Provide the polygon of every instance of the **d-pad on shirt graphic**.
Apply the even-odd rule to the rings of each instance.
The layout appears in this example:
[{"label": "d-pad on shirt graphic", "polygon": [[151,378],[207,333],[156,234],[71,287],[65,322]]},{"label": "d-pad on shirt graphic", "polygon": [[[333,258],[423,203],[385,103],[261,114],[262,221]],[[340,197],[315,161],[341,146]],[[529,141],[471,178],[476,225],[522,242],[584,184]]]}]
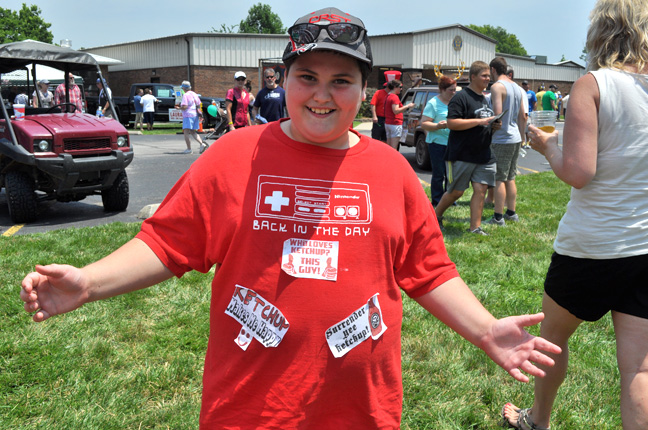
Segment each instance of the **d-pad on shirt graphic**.
[{"label": "d-pad on shirt graphic", "polygon": [[343,224],[370,224],[372,219],[372,211],[369,193],[369,188],[367,184],[274,176],[268,175],[259,175],[257,188],[256,217],[281,219],[305,222]]}]

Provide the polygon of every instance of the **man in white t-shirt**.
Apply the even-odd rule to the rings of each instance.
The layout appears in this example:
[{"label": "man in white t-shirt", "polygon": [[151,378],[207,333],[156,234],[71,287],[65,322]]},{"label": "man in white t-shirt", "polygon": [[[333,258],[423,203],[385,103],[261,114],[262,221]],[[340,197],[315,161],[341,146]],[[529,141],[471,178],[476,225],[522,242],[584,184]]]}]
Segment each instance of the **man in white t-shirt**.
[{"label": "man in white t-shirt", "polygon": [[152,95],[150,88],[145,88],[145,95],[142,97],[140,102],[143,107],[144,119],[147,124],[147,128],[149,131],[153,129],[154,118],[155,114],[155,103],[158,102],[158,99]]}]

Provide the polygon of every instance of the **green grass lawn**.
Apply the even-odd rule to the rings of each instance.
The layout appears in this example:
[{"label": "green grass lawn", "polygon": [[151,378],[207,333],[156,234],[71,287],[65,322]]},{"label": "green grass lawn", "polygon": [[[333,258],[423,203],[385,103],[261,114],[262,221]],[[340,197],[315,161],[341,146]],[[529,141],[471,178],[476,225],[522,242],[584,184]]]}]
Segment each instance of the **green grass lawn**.
[{"label": "green grass lawn", "polygon": [[[182,134],[182,122],[168,122],[164,123],[161,122],[153,124],[153,130],[146,130],[146,124],[144,125],[144,129],[142,132],[143,135],[150,135],[173,134]],[[127,130],[138,131],[138,129],[130,128]]]},{"label": "green grass lawn", "polygon": [[[1,429],[197,429],[203,360],[207,342],[211,274],[190,273],[146,290],[92,304],[41,324],[32,323],[19,300],[20,279],[36,264],[53,262],[85,265],[103,256],[130,239],[138,230],[139,224],[113,224],[99,227],[56,231],[48,233],[0,238],[0,425]],[[488,359],[485,354],[448,329],[407,297],[404,302],[403,343],[403,372],[404,394],[403,429],[498,429],[499,410],[507,400],[527,407],[532,401],[532,384],[519,384]],[[488,228],[490,237],[467,234],[469,193],[445,213],[446,247],[464,279],[489,310],[498,317],[541,310],[542,287],[557,226],[568,200],[570,189],[549,172],[518,177],[520,223]],[[570,371],[557,399],[553,429],[621,429],[618,407],[619,392],[613,329],[608,315],[599,322],[582,326],[572,339]],[[484,219],[491,216],[492,209],[485,209]],[[537,335],[538,326],[529,330]]]}]

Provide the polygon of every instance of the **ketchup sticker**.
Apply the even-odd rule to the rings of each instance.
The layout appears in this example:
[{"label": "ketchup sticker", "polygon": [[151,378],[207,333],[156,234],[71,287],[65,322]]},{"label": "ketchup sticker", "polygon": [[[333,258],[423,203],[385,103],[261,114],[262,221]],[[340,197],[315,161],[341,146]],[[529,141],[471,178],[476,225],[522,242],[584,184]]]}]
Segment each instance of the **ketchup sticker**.
[{"label": "ketchup sticker", "polygon": [[337,266],[338,264],[339,242],[335,241],[329,241],[298,239],[293,238],[285,241],[283,246],[282,263],[282,270],[293,277],[336,281],[338,272]]},{"label": "ketchup sticker", "polygon": [[377,293],[368,300],[368,302],[343,320],[327,329],[325,335],[328,344],[331,351],[336,358],[342,357],[361,343],[370,338],[377,340],[385,331],[387,327],[384,323]]},{"label": "ketchup sticker", "polygon": [[253,290],[236,285],[234,293],[231,300],[224,312],[240,323],[242,327],[237,337],[234,341],[241,349],[246,350],[254,338],[266,347],[277,347],[282,340],[289,328],[289,323],[280,310]]}]

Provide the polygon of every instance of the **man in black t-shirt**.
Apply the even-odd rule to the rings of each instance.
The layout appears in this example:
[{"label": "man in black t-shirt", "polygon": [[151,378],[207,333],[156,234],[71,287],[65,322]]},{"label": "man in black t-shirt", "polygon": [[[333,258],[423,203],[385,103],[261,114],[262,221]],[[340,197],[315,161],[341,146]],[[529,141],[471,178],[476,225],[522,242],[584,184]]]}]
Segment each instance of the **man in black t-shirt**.
[{"label": "man in black t-shirt", "polygon": [[254,101],[252,116],[256,124],[261,124],[273,121],[277,121],[285,116],[286,106],[284,89],[277,85],[275,69],[269,68],[264,71],[264,77],[265,85],[263,89],[259,91]]},{"label": "man in black t-shirt", "polygon": [[484,62],[478,61],[472,64],[470,70],[470,85],[457,93],[449,102],[447,122],[450,133],[448,142],[447,159],[448,184],[447,189],[435,209],[437,217],[442,222],[444,211],[463,195],[465,190],[472,184],[473,194],[470,203],[470,232],[485,235],[487,234],[481,229],[481,219],[485,196],[488,188],[495,185],[496,164],[490,149],[492,132],[500,127],[501,123],[493,121],[494,114],[489,101],[483,94],[490,81],[490,66]]}]

